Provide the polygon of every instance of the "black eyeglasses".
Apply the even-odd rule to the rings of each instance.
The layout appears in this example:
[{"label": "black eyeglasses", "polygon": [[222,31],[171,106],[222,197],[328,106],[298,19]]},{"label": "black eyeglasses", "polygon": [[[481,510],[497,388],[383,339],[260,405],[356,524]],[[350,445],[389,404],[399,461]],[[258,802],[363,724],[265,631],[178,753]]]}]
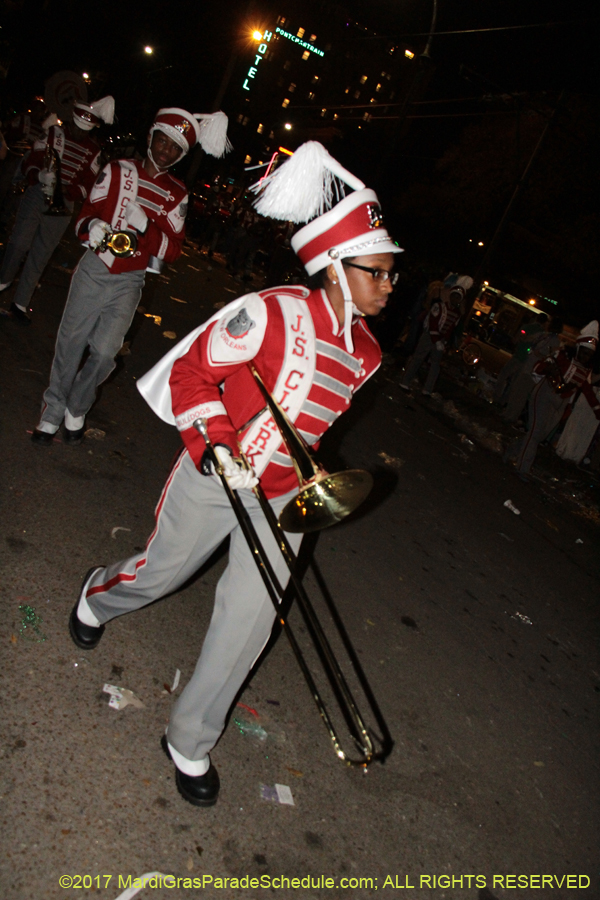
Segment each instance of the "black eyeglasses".
[{"label": "black eyeglasses", "polygon": [[387,282],[389,280],[392,286],[396,285],[399,277],[399,273],[391,273],[384,269],[375,268],[362,266],[348,262],[343,262],[344,266],[356,268],[371,273],[373,280],[380,284]]}]

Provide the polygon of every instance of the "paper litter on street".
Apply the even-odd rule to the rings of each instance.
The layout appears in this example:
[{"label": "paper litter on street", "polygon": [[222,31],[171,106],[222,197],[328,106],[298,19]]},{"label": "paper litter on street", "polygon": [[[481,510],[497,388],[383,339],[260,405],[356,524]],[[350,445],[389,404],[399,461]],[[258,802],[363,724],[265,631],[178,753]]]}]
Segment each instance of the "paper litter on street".
[{"label": "paper litter on street", "polygon": [[142,701],[130,690],[118,686],[105,683],[102,691],[111,695],[108,704],[111,708],[119,710],[123,709],[126,705],[131,705],[137,708],[144,708]]}]

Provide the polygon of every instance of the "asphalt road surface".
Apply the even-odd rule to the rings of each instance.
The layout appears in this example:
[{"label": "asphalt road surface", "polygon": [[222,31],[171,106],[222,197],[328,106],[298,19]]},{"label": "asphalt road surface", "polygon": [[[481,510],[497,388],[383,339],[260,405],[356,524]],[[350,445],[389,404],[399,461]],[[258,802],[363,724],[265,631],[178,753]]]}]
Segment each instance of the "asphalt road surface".
[{"label": "asphalt road surface", "polygon": [[[140,898],[331,898],[402,897],[417,900],[598,898],[597,810],[599,665],[596,642],[600,565],[598,525],[571,506],[519,482],[491,451],[462,444],[452,423],[421,398],[407,398],[385,369],[358,395],[353,409],[329,432],[321,454],[328,467],[361,466],[375,474],[374,493],[356,515],[320,535],[304,581],[321,610],[324,583],[341,616],[393,740],[391,755],[365,772],[342,765],[335,753],[286,640],[276,642],[244,691],[213,757],[223,783],[218,805],[206,811],[183,802],[174,786],[173,767],[158,745],[172,704],[170,689],[179,668],[182,686],[191,674],[211,614],[214,589],[225,563],[225,550],[179,593],[109,624],[99,648],[84,655],[70,640],[66,621],[88,567],[126,557],[144,544],[153,524],[153,509],[179,443],[177,432],[156,418],[136,391],[136,380],[165,352],[188,331],[242,291],[218,263],[213,266],[192,247],[161,279],[148,278],[129,356],[122,357],[87,420],[94,430],[80,447],[37,448],[29,441],[49,373],[55,336],[78,248],[70,240],[61,244],[36,295],[31,329],[0,318],[2,426],[2,723],[0,895],[8,900],[102,897],[113,900],[142,873],[159,872],[180,879],[179,886],[148,884]],[[110,708],[105,682],[132,690],[144,707]],[[275,783],[290,787],[293,806],[271,799]],[[307,637],[296,608],[290,616],[304,647]]]}]

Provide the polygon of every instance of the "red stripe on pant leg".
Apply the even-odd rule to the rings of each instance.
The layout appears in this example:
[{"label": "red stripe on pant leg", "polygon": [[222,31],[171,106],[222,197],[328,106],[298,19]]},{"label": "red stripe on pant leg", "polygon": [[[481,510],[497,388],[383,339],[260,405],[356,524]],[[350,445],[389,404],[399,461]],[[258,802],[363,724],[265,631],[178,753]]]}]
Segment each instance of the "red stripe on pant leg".
[{"label": "red stripe on pant leg", "polygon": [[[176,460],[163,490],[155,511],[155,518],[156,524],[154,529],[147,541],[146,546],[147,551],[159,528],[159,517],[165,502],[166,496],[176,473],[183,460],[186,451],[183,447]],[[86,593],[86,598],[98,593],[105,592],[111,589],[118,583],[134,581],[137,577],[138,569],[146,564],[147,560],[147,554],[137,562],[135,567],[136,571],[132,574],[126,573],[119,573],[104,584],[89,589]]]}]

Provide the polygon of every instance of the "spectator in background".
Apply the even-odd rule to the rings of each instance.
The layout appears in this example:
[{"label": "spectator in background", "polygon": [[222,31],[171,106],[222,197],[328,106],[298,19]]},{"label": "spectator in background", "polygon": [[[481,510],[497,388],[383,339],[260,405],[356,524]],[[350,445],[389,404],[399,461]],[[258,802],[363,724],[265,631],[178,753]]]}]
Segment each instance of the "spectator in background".
[{"label": "spectator in background", "polygon": [[514,424],[519,420],[534,387],[533,372],[536,364],[548,357],[560,348],[561,344],[560,334],[563,327],[563,321],[556,317],[548,324],[545,330],[537,333],[529,342],[530,348],[525,360],[515,378],[511,382],[506,401],[506,407],[502,415],[506,421]]},{"label": "spectator in background", "polygon": [[532,342],[537,335],[541,335],[548,328],[549,318],[545,313],[530,313],[526,321],[521,324],[517,338],[513,355],[506,363],[498,375],[494,392],[494,401],[502,405],[510,384],[517,377],[528,358],[532,346]]}]

